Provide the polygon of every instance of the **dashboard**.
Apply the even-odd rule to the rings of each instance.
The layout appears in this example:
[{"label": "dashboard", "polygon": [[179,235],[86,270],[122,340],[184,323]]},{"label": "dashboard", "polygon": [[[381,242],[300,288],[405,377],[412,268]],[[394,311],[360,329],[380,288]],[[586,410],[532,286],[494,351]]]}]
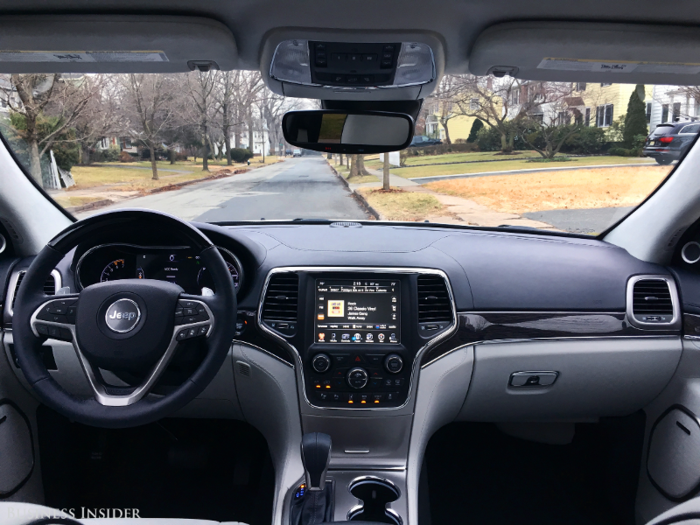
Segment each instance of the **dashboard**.
[{"label": "dashboard", "polygon": [[[96,283],[125,279],[152,279],[170,282],[181,286],[187,294],[200,294],[203,288],[214,290],[213,280],[200,260],[200,256],[186,246],[172,246],[156,247],[114,243],[94,247],[85,252],[77,262],[76,271],[77,283],[81,289]],[[218,247],[226,263],[237,292],[243,283],[243,268],[240,260],[229,249]]]},{"label": "dashboard", "polygon": [[[700,277],[679,277],[678,270],[640,261],[619,248],[595,239],[424,226],[358,224],[349,227],[320,222],[316,224],[273,223],[228,225],[196,224],[222,252],[237,290],[236,341],[271,356],[296,370],[302,409],[316,413],[330,409],[349,417],[367,410],[409,410],[423,368],[468,345],[473,345],[478,365],[473,378],[477,386],[483,376],[484,407],[498,397],[509,410],[525,398],[512,395],[511,374],[540,370],[558,370],[557,388],[575,391],[576,365],[590,371],[587,378],[617,366],[594,346],[642,344],[651,336],[676,338],[683,333],[681,323],[635,324],[630,298],[637,276],[674,292],[678,282],[682,304],[673,293],[672,310],[674,319],[693,310],[688,295],[694,282],[700,298]],[[61,286],[76,291],[95,283],[128,278],[158,279],[179,284],[187,293],[198,294],[212,285],[196,253],[179,239],[143,228],[143,233],[120,230],[79,247],[57,266]],[[543,358],[533,358],[527,341],[578,342],[585,351],[553,365],[551,349]],[[642,384],[661,368],[671,370],[673,353],[658,351],[652,365],[640,370]],[[20,274],[32,261],[22,258],[5,272],[9,306]],[[635,392],[615,383],[596,384],[613,399],[630,399]],[[515,340],[519,351],[499,353],[499,348]],[[4,308],[3,325],[11,328],[11,309]],[[700,314],[693,329],[700,334]],[[192,345],[193,362],[198,350]]]}]

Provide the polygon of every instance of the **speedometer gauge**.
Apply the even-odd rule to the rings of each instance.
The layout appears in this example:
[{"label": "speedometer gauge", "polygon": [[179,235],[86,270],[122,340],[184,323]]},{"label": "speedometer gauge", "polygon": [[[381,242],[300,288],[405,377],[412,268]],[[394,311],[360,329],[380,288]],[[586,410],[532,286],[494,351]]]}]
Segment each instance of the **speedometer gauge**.
[{"label": "speedometer gauge", "polygon": [[126,267],[124,259],[118,259],[109,263],[102,271],[100,277],[100,282],[105,282],[129,278],[126,274]]},{"label": "speedometer gauge", "polygon": [[[199,271],[197,278],[197,282],[201,289],[203,287],[213,288],[213,281],[206,268],[207,267],[202,267]],[[238,270],[235,265],[227,261],[225,261],[230,274],[231,274],[235,289],[238,289],[240,282],[240,275]]]},{"label": "speedometer gauge", "polygon": [[[240,262],[231,252],[225,249],[218,247],[226,263],[228,270],[231,275],[235,290],[237,293],[243,280],[242,269]],[[214,290],[214,284],[210,274],[206,267],[202,267],[197,274],[197,283],[200,289],[205,287]]]}]

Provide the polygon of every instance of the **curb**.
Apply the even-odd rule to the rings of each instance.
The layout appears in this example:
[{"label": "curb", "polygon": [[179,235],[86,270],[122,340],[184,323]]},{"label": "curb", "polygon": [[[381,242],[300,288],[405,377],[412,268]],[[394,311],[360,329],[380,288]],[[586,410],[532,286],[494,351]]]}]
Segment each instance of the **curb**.
[{"label": "curb", "polygon": [[86,211],[103,207],[115,203],[110,199],[105,199],[96,201],[83,205],[71,207],[67,207],[64,209],[70,213]]},{"label": "curb", "polygon": [[571,171],[591,169],[610,169],[623,167],[656,166],[656,164],[635,163],[635,164],[601,165],[580,166],[570,167],[561,167],[541,168],[514,170],[482,172],[467,174],[441,175],[422,177],[415,177],[407,179],[419,184],[455,179],[476,178],[505,175],[515,175],[542,172],[557,171]]},{"label": "curb", "polygon": [[351,195],[358,203],[363,210],[370,215],[373,219],[378,220],[387,220],[379,212],[372,207],[369,203],[360,193],[356,191],[351,189],[347,180],[338,173],[334,166],[327,162],[328,165],[331,170],[347,189],[351,194]]}]

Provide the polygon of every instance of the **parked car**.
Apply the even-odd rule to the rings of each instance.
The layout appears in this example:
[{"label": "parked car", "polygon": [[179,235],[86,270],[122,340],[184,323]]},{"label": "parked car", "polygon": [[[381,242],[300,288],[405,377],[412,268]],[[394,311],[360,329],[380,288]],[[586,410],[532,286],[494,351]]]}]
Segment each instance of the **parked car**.
[{"label": "parked car", "polygon": [[420,147],[443,144],[440,139],[436,139],[423,135],[417,135],[419,136],[414,136],[409,147]]},{"label": "parked car", "polygon": [[292,156],[295,157],[301,157],[302,155],[302,153],[300,149],[294,149],[293,152]]},{"label": "parked car", "polygon": [[290,149],[286,149],[285,152],[285,156],[291,156],[292,154],[292,150]]},{"label": "parked car", "polygon": [[658,164],[667,165],[673,161],[681,158],[691,146],[700,130],[700,122],[689,122],[685,122],[667,123],[659,124],[648,137],[643,148],[643,152],[644,156],[654,158]]}]

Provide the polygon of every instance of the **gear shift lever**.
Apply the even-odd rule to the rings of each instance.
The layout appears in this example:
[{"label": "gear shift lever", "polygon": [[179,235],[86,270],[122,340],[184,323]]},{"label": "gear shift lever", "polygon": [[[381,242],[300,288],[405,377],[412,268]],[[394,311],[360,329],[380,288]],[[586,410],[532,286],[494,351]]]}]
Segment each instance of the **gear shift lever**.
[{"label": "gear shift lever", "polygon": [[333,482],[326,482],[326,476],[331,454],[331,436],[321,433],[309,433],[303,435],[301,445],[301,456],[305,472],[305,481],[307,492],[299,499],[293,499],[290,511],[290,525],[316,525],[331,522],[333,518]]},{"label": "gear shift lever", "polygon": [[330,435],[316,432],[314,433],[308,433],[303,435],[301,445],[301,455],[305,470],[305,475],[307,490],[314,491],[321,491],[325,489],[326,485],[326,474],[330,459],[332,443]]}]

